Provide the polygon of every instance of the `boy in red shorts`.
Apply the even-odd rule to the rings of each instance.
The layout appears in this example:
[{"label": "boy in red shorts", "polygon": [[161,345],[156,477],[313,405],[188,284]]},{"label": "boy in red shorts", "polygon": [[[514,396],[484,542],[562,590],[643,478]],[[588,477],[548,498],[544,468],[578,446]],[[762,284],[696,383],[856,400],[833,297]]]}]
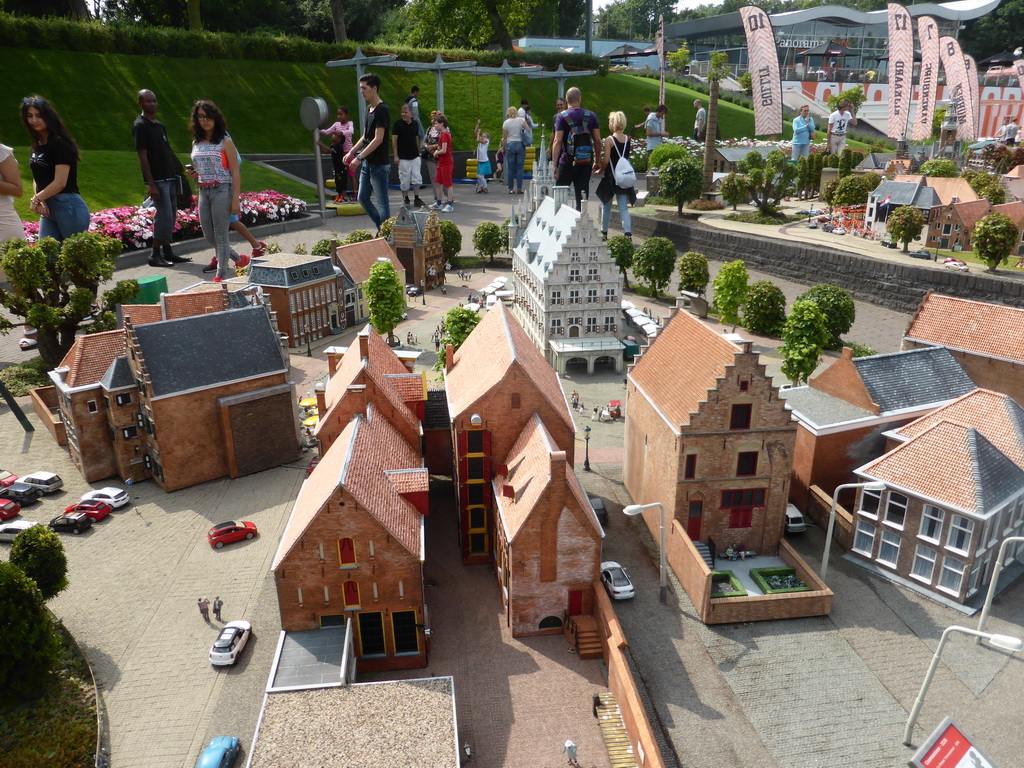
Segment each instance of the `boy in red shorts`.
[{"label": "boy in red shorts", "polygon": [[435,210],[439,208],[443,212],[453,212],[453,182],[452,178],[454,167],[454,159],[452,151],[452,139],[449,131],[447,118],[443,115],[439,115],[434,118],[433,126],[440,133],[438,145],[433,154],[437,161],[437,166],[435,182],[442,187],[446,202],[445,206],[440,208],[440,201],[436,201],[431,207]]}]

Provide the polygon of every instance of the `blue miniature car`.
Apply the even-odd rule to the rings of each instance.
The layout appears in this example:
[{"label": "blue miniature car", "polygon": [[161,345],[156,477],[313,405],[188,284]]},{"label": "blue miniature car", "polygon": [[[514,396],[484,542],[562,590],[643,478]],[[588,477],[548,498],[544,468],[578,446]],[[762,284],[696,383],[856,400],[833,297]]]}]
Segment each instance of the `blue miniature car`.
[{"label": "blue miniature car", "polygon": [[239,751],[239,739],[235,737],[224,736],[214,738],[200,756],[195,768],[230,768],[234,763]]}]

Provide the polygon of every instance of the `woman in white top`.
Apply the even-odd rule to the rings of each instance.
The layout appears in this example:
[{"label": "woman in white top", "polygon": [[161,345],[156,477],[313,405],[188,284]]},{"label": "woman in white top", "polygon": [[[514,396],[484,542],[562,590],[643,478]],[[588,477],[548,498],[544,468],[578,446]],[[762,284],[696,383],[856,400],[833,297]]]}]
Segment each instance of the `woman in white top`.
[{"label": "woman in white top", "polygon": [[[509,194],[523,194],[522,186],[525,161],[525,146],[523,142],[523,134],[527,127],[526,121],[518,116],[517,110],[510,106],[506,112],[506,119],[502,126],[502,134],[501,147],[504,151],[504,165]],[[512,189],[515,183],[516,189]]]},{"label": "woman in white top", "polygon": [[23,185],[17,162],[10,147],[0,143],[0,242],[13,238],[24,240],[25,236],[22,223],[13,205],[13,199],[22,197],[23,191]]}]

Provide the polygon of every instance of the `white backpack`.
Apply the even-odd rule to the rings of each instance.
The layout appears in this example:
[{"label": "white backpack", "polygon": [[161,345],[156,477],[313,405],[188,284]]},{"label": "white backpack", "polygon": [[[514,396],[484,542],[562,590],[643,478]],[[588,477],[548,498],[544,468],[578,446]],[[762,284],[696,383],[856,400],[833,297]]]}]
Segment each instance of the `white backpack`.
[{"label": "white backpack", "polygon": [[612,143],[619,157],[613,166],[613,176],[616,186],[623,189],[631,189],[635,187],[636,183],[636,174],[635,170],[627,158],[621,153],[616,142],[613,137]]}]

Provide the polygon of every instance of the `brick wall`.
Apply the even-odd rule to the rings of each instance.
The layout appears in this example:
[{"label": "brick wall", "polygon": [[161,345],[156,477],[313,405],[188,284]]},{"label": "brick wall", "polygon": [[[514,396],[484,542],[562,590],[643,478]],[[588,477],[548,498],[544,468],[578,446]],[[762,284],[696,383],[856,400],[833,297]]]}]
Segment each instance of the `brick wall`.
[{"label": "brick wall", "polygon": [[280,387],[264,396],[225,406],[226,413],[222,412],[222,424],[226,425],[226,445],[232,460],[228,463],[232,476],[243,476],[298,460],[301,454],[296,427],[295,398],[291,386],[280,392]]},{"label": "brick wall", "polygon": [[71,407],[70,422],[77,436],[77,450],[74,443],[70,447],[72,459],[83,475],[86,482],[93,482],[117,475],[117,466],[101,388],[97,386],[85,391],[72,393],[70,397]]},{"label": "brick wall", "polygon": [[[818,526],[824,531],[827,527],[831,511],[832,495],[816,485],[809,489],[808,504],[805,514]],[[850,512],[841,504],[837,504],[833,534],[833,546],[838,546],[848,550],[852,544],[853,536],[853,518]]]},{"label": "brick wall", "polygon": [[[364,672],[385,669],[413,669],[426,666],[425,637],[419,634],[420,653],[395,657],[390,612],[416,610],[418,623],[424,622],[422,572],[420,560],[399,544],[371,514],[360,508],[345,489],[341,487],[313,520],[291,551],[275,571],[275,577],[282,628],[290,632],[318,628],[323,615],[354,617],[360,613],[383,612],[387,658],[358,658],[357,669]],[[339,568],[338,540],[347,536],[354,540],[357,564],[355,568]],[[360,610],[345,610],[343,584],[350,579],[360,586]],[[356,652],[361,655],[361,647],[357,641]],[[370,556],[370,542],[374,550]]]},{"label": "brick wall", "polygon": [[885,261],[847,252],[832,250],[819,244],[807,245],[796,242],[769,240],[750,234],[720,230],[688,220],[673,221],[634,216],[633,231],[643,237],[661,236],[669,238],[681,252],[695,250],[714,260],[724,261],[743,260],[749,268],[807,285],[831,283],[846,289],[858,299],[906,313],[914,312],[928,289],[968,299],[996,302],[1024,308],[1024,281],[1002,279],[998,277],[924,267],[909,263]]},{"label": "brick wall", "polygon": [[55,385],[31,389],[30,394],[32,407],[41,422],[59,446],[67,446],[66,428],[59,417],[57,397]]},{"label": "brick wall", "polygon": [[803,511],[810,502],[811,486],[819,486],[829,492],[840,484],[857,481],[852,471],[886,452],[886,441],[882,433],[908,422],[907,418],[831,434],[815,436],[801,424],[798,428],[794,457],[790,499]]}]

